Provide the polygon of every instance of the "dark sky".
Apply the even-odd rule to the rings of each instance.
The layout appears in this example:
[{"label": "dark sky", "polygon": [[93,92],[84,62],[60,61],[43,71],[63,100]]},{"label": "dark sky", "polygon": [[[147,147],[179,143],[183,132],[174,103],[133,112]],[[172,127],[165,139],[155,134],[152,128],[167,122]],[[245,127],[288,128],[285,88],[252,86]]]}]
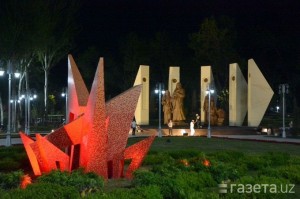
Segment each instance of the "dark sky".
[{"label": "dark sky", "polygon": [[238,28],[242,31],[249,27],[262,26],[270,30],[281,34],[287,32],[290,34],[300,33],[300,27],[299,23],[300,15],[300,4],[295,0],[250,0],[248,1],[240,0],[182,0],[114,0],[110,1],[92,0],[84,1],[80,14],[80,19],[83,26],[84,34],[87,40],[91,39],[94,40],[95,35],[113,40],[112,36],[117,36],[132,31],[139,32],[143,34],[149,34],[163,30],[174,32],[174,34],[183,34],[198,31],[202,20],[206,17],[226,15],[232,17],[235,21]]},{"label": "dark sky", "polygon": [[[95,0],[84,0],[80,9],[78,23],[82,30],[78,42],[82,51],[92,45],[104,51],[118,51],[118,43],[130,32],[136,32],[143,38],[152,37],[157,31],[166,31],[173,35],[177,40],[187,41],[189,34],[199,31],[200,25],[206,17],[217,17],[224,15],[229,16],[234,20],[239,40],[238,47],[239,53],[246,59],[253,58],[265,66],[270,66],[276,64],[280,67],[285,68],[285,64],[291,66],[285,60],[296,59],[298,45],[300,43],[298,38],[300,34],[300,1],[296,0],[250,0],[246,1],[242,0],[113,0],[109,1]],[[274,39],[274,44],[261,41],[260,34],[264,31],[269,31]],[[270,51],[269,54],[264,53],[262,57],[262,51],[267,51],[269,47]],[[274,60],[275,56],[279,60]]]},{"label": "dark sky", "polygon": [[[276,86],[280,81],[285,81],[289,76],[286,71],[286,67],[293,67],[300,62],[298,46],[300,43],[299,37],[300,33],[300,1],[296,0],[250,0],[246,1],[242,0],[109,0],[105,1],[101,0],[82,0],[82,4],[78,14],[77,23],[81,30],[77,40],[77,49],[74,51],[75,61],[80,54],[91,46],[95,46],[100,52],[99,57],[95,57],[95,61],[102,55],[105,59],[107,64],[107,54],[115,54],[119,53],[119,46],[125,37],[130,32],[136,32],[142,38],[154,38],[154,34],[159,31],[166,31],[183,44],[187,46],[189,34],[198,32],[204,19],[213,16],[217,18],[224,15],[231,17],[235,21],[235,26],[238,36],[238,42],[237,46],[239,53],[245,60],[253,58],[262,70],[263,74],[274,73],[267,77],[271,79],[278,78],[278,82],[274,83]],[[269,31],[274,39],[274,44],[263,41],[259,35],[265,30]],[[52,74],[56,77],[60,74],[65,84],[65,72],[57,73],[54,67]]]}]

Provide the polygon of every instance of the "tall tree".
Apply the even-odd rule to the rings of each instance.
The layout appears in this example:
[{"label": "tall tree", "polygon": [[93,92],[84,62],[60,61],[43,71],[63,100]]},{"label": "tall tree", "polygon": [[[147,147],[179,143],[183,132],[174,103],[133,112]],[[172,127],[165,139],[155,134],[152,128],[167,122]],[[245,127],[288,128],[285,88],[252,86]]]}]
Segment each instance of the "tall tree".
[{"label": "tall tree", "polygon": [[159,76],[157,79],[161,81],[163,80],[167,80],[168,77],[166,76],[169,66],[173,65],[174,66],[179,65],[180,58],[182,57],[180,49],[178,45],[177,41],[172,40],[169,33],[164,31],[163,32],[159,32],[155,33],[155,36],[153,40],[151,40],[149,45],[150,49],[149,53],[150,57],[151,63],[150,63],[153,68],[154,74],[158,74]]},{"label": "tall tree", "polygon": [[44,116],[48,115],[47,114],[48,86],[48,78],[50,69],[64,57],[66,58],[68,53],[72,46],[74,35],[76,31],[75,20],[75,15],[78,9],[78,1],[68,0],[63,1],[57,0],[36,0],[36,7],[38,8],[38,12],[35,21],[36,28],[40,29],[39,30],[36,36],[36,40],[38,45],[35,51],[38,60],[41,64],[44,72]]},{"label": "tall tree", "polygon": [[206,18],[201,25],[199,32],[191,34],[190,39],[190,47],[194,50],[196,62],[201,65],[211,65],[214,69],[215,74],[214,75],[216,83],[218,88],[222,88],[226,85],[228,73],[228,65],[233,62],[239,60],[239,57],[236,51],[235,46],[235,33],[233,24],[231,20],[226,17],[224,17],[219,20],[219,24],[215,18]]},{"label": "tall tree", "polygon": [[[34,35],[36,31],[32,29],[34,14],[35,13],[32,8],[32,0],[27,0],[21,1],[13,0],[9,1],[7,0],[1,2],[0,7],[0,27],[6,27],[2,29],[0,33],[0,52],[1,60],[5,60],[8,68],[9,64],[12,70],[18,70],[22,74],[19,80],[19,89],[18,93],[20,98],[22,86],[26,81],[26,90],[30,89],[29,88],[28,80],[24,81],[26,74],[27,69],[30,67],[33,57],[33,49],[35,45]],[[13,85],[13,89],[12,93],[15,93],[15,88]],[[21,110],[20,115],[21,117]]]},{"label": "tall tree", "polygon": [[143,64],[148,65],[149,63],[149,59],[147,56],[147,44],[140,39],[137,34],[132,32],[128,34],[125,40],[125,43],[122,45],[120,50],[122,54],[123,68],[123,85],[123,90],[125,90],[133,86],[134,80],[140,65]]}]

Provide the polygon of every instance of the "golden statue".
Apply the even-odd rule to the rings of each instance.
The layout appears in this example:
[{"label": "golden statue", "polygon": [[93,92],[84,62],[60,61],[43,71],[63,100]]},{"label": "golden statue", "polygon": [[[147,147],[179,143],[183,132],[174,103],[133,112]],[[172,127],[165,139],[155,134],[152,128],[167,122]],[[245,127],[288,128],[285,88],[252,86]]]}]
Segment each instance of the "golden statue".
[{"label": "golden statue", "polygon": [[[210,101],[210,124],[212,125],[216,125],[218,121],[218,119],[217,110],[215,105],[214,98],[211,98]],[[208,97],[209,99],[208,94],[205,98],[204,102],[203,109],[205,113],[205,124],[208,124],[209,110],[209,104],[208,104],[209,102]]]},{"label": "golden statue", "polygon": [[172,99],[170,95],[170,93],[167,89],[166,91],[162,98],[162,102],[164,115],[164,124],[168,124],[168,122],[171,118],[172,120]]},{"label": "golden statue", "polygon": [[182,121],[186,119],[184,114],[183,107],[183,100],[185,97],[185,91],[182,87],[181,83],[179,81],[176,85],[176,87],[173,93],[172,99],[173,113],[173,121]]}]

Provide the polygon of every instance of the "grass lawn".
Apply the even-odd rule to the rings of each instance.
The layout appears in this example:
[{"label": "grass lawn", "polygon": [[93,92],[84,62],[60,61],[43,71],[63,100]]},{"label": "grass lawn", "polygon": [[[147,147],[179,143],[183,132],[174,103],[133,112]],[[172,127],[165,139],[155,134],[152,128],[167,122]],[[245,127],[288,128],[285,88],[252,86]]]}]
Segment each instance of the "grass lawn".
[{"label": "grass lawn", "polygon": [[[229,151],[235,151],[242,152],[248,154],[260,154],[268,152],[283,152],[292,155],[300,156],[300,145],[283,143],[266,142],[258,141],[250,141],[238,140],[219,138],[211,138],[209,139],[205,137],[164,137],[160,138],[156,138],[151,146],[150,151],[168,152],[172,151],[189,150],[198,150],[207,153],[222,151],[226,150]],[[135,137],[137,138],[128,138],[128,145],[130,145],[141,140],[146,138]]]}]

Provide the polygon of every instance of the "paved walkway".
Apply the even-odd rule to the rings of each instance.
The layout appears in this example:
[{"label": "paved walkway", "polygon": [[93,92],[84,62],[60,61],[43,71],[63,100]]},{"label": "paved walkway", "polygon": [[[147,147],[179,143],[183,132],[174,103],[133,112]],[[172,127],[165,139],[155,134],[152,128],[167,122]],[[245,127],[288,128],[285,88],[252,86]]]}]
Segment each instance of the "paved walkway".
[{"label": "paved walkway", "polygon": [[[300,136],[297,138],[284,138],[277,136],[269,136],[264,134],[262,135],[257,132],[255,128],[243,127],[215,127],[211,129],[211,134],[212,138],[220,138],[229,139],[244,140],[259,141],[270,142],[274,142],[294,144],[300,144]],[[158,130],[153,128],[143,128],[142,131],[136,133],[136,135],[134,136],[131,135],[131,132],[129,132],[129,137],[141,137],[145,137],[153,135],[158,135]],[[182,128],[173,129],[173,136],[183,136],[183,133],[187,133],[189,136],[190,129]],[[194,136],[200,136],[205,137],[207,134],[207,129],[195,129],[195,133]],[[20,138],[11,138],[11,145],[23,144]],[[161,129],[162,136],[168,136],[169,132],[168,129]],[[6,139],[2,138],[0,141],[0,146],[6,146]]]},{"label": "paved walkway", "polygon": [[246,140],[257,141],[274,142],[284,143],[295,144],[299,144],[300,146],[300,137],[298,138],[284,138],[276,136],[257,135],[256,135],[217,135],[212,137],[223,138],[229,139]]},{"label": "paved walkway", "polygon": [[[20,138],[11,138],[11,144],[14,145],[22,144],[22,142]],[[0,146],[6,146],[6,139],[5,138],[3,139],[4,138],[0,139]]]},{"label": "paved walkway", "polygon": [[[246,140],[256,141],[273,142],[287,143],[294,144],[299,144],[300,146],[300,136],[297,138],[283,138],[279,136],[269,136],[265,134],[259,134],[256,130],[255,128],[249,127],[215,127],[211,129],[211,134],[212,138],[223,138],[227,139]],[[158,133],[157,129],[143,129],[143,131],[141,132],[136,133],[136,137],[139,136],[144,136],[157,135]],[[182,136],[183,133],[188,133],[189,135],[190,130],[188,129],[173,129],[173,136]],[[195,129],[195,131],[196,131],[194,136],[207,136],[207,129]],[[168,136],[169,132],[168,133],[168,129],[162,129],[162,136]],[[130,137],[134,137],[132,136],[130,135]]]}]

